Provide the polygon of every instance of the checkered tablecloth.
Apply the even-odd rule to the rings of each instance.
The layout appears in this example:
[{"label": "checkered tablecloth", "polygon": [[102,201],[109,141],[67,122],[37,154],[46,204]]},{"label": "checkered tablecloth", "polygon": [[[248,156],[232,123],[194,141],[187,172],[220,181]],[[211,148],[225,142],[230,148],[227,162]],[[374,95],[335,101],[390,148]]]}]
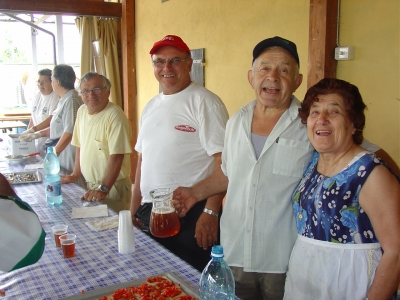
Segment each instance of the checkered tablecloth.
[{"label": "checkered tablecloth", "polygon": [[[46,202],[43,183],[22,184],[13,186],[20,198],[30,204],[38,216],[47,235],[45,251],[42,257],[36,264],[8,273],[0,273],[0,290],[5,290],[5,296],[1,299],[59,299],[86,291],[168,272],[173,274],[184,282],[193,290],[198,290],[198,282],[201,274],[185,262],[164,248],[140,231],[135,229],[136,252],[129,254],[119,254],[117,240],[117,228],[99,232],[92,230],[84,223],[90,219],[71,219],[72,208],[83,206],[80,198],[85,191],[75,184],[62,185],[63,203],[58,207],[49,207]],[[59,223],[64,223],[68,225],[68,232],[77,235],[76,248],[76,254],[74,258],[64,259],[61,248],[56,248],[50,227]],[[0,160],[0,172],[15,171],[22,171],[25,164],[38,162],[29,160],[20,164],[8,164],[2,156]],[[109,210],[109,216],[116,215],[113,211]]]}]

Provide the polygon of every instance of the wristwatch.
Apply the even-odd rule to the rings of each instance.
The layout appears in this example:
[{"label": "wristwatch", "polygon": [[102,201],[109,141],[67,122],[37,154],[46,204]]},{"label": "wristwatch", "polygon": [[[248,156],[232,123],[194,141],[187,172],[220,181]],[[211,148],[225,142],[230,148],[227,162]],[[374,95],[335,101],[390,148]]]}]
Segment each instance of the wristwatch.
[{"label": "wristwatch", "polygon": [[218,214],[214,211],[210,209],[205,208],[204,207],[203,212],[209,214],[213,216],[218,217]]},{"label": "wristwatch", "polygon": [[97,188],[95,189],[97,190],[107,194],[109,193],[109,189],[108,187],[104,185],[101,185]]}]

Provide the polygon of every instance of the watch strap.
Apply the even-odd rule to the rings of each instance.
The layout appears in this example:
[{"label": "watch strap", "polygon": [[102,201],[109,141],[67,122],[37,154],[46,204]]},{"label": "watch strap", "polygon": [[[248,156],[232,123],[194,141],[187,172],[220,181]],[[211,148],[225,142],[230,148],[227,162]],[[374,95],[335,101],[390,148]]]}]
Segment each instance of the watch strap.
[{"label": "watch strap", "polygon": [[214,211],[210,209],[205,208],[204,207],[203,212],[213,216],[218,217],[218,214]]}]

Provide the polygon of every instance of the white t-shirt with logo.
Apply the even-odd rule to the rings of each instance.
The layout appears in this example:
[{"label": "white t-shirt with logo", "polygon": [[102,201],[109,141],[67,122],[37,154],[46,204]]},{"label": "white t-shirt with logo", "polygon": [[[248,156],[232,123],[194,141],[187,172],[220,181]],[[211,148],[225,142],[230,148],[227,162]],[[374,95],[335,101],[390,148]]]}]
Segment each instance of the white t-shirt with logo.
[{"label": "white t-shirt with logo", "polygon": [[[45,95],[41,94],[40,92],[36,94],[32,103],[32,110],[31,117],[34,125],[37,125],[49,117],[57,107],[59,101],[59,97],[53,90],[51,94]],[[43,148],[44,144],[48,137],[43,137],[35,140],[37,152],[38,150],[43,158],[47,152]]]},{"label": "white t-shirt with logo", "polygon": [[227,111],[220,98],[200,85],[192,82],[186,89],[178,93],[170,95],[159,94],[149,101],[142,113],[140,124],[140,130],[135,149],[142,154],[141,177],[140,188],[144,202],[152,202],[148,192],[156,188],[170,188],[174,189],[179,186],[191,186],[204,179],[212,173],[214,165],[214,159],[211,155],[222,152],[223,147],[225,126],[229,116]]}]

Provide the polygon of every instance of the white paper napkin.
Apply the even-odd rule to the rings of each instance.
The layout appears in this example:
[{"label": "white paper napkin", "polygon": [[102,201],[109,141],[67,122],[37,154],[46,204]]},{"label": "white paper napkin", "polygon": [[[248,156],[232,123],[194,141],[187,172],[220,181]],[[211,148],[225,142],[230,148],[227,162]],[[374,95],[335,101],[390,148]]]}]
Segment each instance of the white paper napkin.
[{"label": "white paper napkin", "polygon": [[24,170],[30,170],[43,169],[43,163],[38,163],[36,164],[30,164],[25,166]]},{"label": "white paper napkin", "polygon": [[88,227],[93,230],[97,231],[101,231],[118,227],[119,221],[119,216],[117,215],[115,216],[109,217],[98,220],[94,220],[85,222]]},{"label": "white paper napkin", "polygon": [[90,207],[74,207],[72,210],[71,218],[73,219],[80,218],[88,218],[97,217],[108,216],[108,209],[107,205],[103,204],[103,205],[94,206]]}]

